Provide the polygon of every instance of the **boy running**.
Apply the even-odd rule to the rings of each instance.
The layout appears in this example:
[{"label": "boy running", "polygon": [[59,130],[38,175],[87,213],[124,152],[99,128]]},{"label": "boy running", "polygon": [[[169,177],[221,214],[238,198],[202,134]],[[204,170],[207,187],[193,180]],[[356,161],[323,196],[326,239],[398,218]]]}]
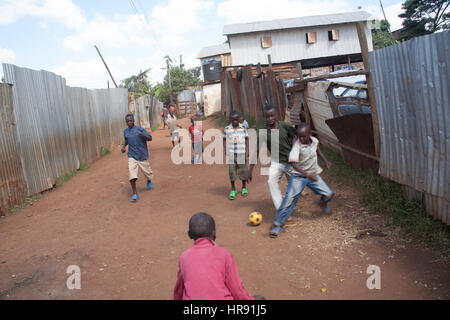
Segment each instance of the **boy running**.
[{"label": "boy running", "polygon": [[192,158],[192,164],[197,163],[201,163],[202,161],[203,143],[203,136],[204,130],[203,130],[201,122],[197,121],[198,116],[193,116],[190,118],[191,122],[191,126],[189,127],[189,131],[191,136],[192,146],[194,152],[194,156]]},{"label": "boy running", "polygon": [[[266,122],[266,127],[267,131],[266,136],[267,148],[270,153],[271,159],[271,164],[269,170],[269,175],[267,183],[269,190],[275,209],[278,210],[282,203],[283,197],[280,187],[280,182],[284,174],[289,179],[291,168],[288,160],[294,138],[296,137],[296,130],[293,126],[286,122],[276,119],[275,106],[269,104],[264,109],[264,114]],[[255,164],[250,164],[248,182],[252,181],[253,171]],[[274,139],[275,145],[278,145],[278,152],[272,149],[272,135],[274,135]],[[271,131],[275,131],[278,130],[278,139],[275,139],[276,135]]]},{"label": "boy running", "polygon": [[161,114],[163,122],[163,128],[164,130],[167,124],[167,120],[168,114],[169,113],[167,107],[164,106],[162,111]]},{"label": "boy running", "polygon": [[234,200],[236,197],[235,181],[239,178],[242,182],[242,188],[241,193],[244,197],[248,195],[248,192],[246,188],[246,184],[248,177],[248,169],[247,165],[248,161],[247,158],[249,153],[248,136],[247,129],[243,128],[242,124],[240,124],[240,114],[236,111],[232,111],[229,117],[230,123],[224,130],[224,136],[223,140],[224,146],[224,154],[229,164],[229,173],[232,189],[229,195],[229,200]]},{"label": "boy running", "polygon": [[177,130],[177,126],[178,128],[182,128],[181,126],[177,124],[177,119],[175,115],[174,116],[174,111],[171,109],[169,109],[169,114],[166,122],[167,122],[171,135],[171,139],[173,147],[175,146],[175,138],[177,138],[178,144],[180,140],[178,131]]},{"label": "boy running", "polygon": [[332,211],[327,203],[333,198],[334,192],[328,186],[320,176],[322,170],[318,164],[317,157],[317,153],[323,159],[327,167],[330,168],[331,164],[319,149],[319,141],[311,135],[311,129],[309,125],[305,123],[301,123],[297,130],[297,139],[294,143],[289,156],[289,161],[293,168],[287,189],[281,205],[276,212],[272,229],[269,236],[276,238],[280,233],[284,231],[284,224],[292,213],[304,188],[307,186],[316,194],[321,195],[321,199],[318,203],[324,212],[328,214]]},{"label": "boy running", "polygon": [[129,178],[133,194],[130,202],[136,202],[139,198],[136,188],[136,183],[138,176],[138,170],[139,168],[147,179],[147,189],[154,189],[151,180],[153,175],[148,158],[149,158],[147,145],[147,141],[152,141],[152,136],[143,128],[134,125],[134,118],[133,114],[128,114],[125,118],[128,127],[124,131],[124,145],[120,151],[124,154],[128,145],[128,158]]}]

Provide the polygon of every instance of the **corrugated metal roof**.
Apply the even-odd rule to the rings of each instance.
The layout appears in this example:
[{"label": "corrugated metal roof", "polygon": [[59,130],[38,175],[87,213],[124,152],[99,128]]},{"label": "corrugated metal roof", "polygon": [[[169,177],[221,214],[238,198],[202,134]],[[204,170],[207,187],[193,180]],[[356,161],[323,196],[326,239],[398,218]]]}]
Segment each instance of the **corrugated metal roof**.
[{"label": "corrugated metal roof", "polygon": [[351,12],[325,15],[310,16],[294,18],[265,21],[246,23],[227,25],[224,26],[223,31],[223,35],[229,35],[274,30],[298,28],[336,24],[355,22],[362,21],[375,20],[376,18],[364,11],[359,11],[355,12]]},{"label": "corrugated metal roof", "polygon": [[228,42],[224,44],[218,45],[205,47],[201,49],[200,53],[198,54],[196,58],[199,59],[215,56],[223,54],[230,53],[231,51]]},{"label": "corrugated metal roof", "polygon": [[381,144],[380,155],[380,174],[406,187],[410,195],[423,193],[427,211],[434,217],[450,225],[450,99],[450,82],[448,81],[450,73],[450,30],[430,35],[420,37],[375,51],[370,53],[370,61],[378,112]]}]

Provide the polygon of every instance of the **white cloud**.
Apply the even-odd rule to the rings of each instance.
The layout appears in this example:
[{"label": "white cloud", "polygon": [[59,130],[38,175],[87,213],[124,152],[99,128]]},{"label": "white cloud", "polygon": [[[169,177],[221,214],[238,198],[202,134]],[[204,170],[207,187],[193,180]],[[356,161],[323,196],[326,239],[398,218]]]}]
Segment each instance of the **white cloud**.
[{"label": "white cloud", "polygon": [[[72,34],[64,38],[63,43],[65,47],[77,52],[84,51],[87,47],[97,44],[103,49],[110,48],[129,48],[137,58],[133,59],[127,59],[126,63],[114,66],[113,61],[106,60],[117,82],[118,81],[147,68],[151,68],[149,74],[150,82],[154,84],[161,82],[166,72],[163,57],[167,54],[178,59],[180,52],[184,55],[183,60],[187,68],[200,64],[195,58],[196,52],[185,52],[199,49],[187,42],[190,35],[201,27],[201,21],[206,13],[211,12],[214,6],[214,2],[207,0],[170,0],[164,4],[156,5],[148,17],[141,14],[122,15],[118,14],[113,17],[96,16],[81,28]],[[54,69],[55,72],[66,77],[68,84],[73,85],[91,87],[105,87],[106,80],[104,68],[99,59],[93,59],[86,61],[79,62],[69,61],[63,66]],[[87,77],[86,70],[90,70]]]},{"label": "white cloud", "polygon": [[402,3],[400,1],[399,3],[385,8],[386,17],[390,24],[391,31],[394,31],[399,29],[402,28],[402,24],[403,18],[398,17],[399,14],[403,13],[402,7]]},{"label": "white cloud", "polygon": [[[390,24],[391,31],[394,31],[398,29],[402,28],[402,18],[398,17],[399,14],[403,12],[402,8],[402,3],[400,0],[398,3],[384,8],[385,14],[386,14],[386,18]],[[384,16],[380,6],[378,5],[370,5],[368,6],[363,6],[362,10],[364,10],[370,13],[376,17],[380,20],[384,19]]]},{"label": "white cloud", "polygon": [[[109,80],[111,87],[115,87],[107,72],[101,60],[92,58],[86,61],[74,61],[70,60],[62,66],[54,68],[51,71],[66,78],[67,85],[75,87],[98,88],[107,88],[107,81]],[[126,60],[120,57],[111,57],[109,56],[105,58],[117,84],[120,85],[120,80],[130,75],[126,72],[128,71]]]},{"label": "white cloud", "polygon": [[306,16],[346,12],[351,11],[356,11],[356,9],[349,5],[346,1],[340,0],[314,0],[310,1],[302,0],[298,1],[294,0],[280,0],[276,1],[270,0],[228,0],[219,4],[217,8],[217,14],[225,19],[226,24],[251,22],[278,19],[282,19]]},{"label": "white cloud", "polygon": [[151,24],[154,31],[160,34],[179,35],[200,27],[201,16],[206,14],[212,9],[214,5],[212,1],[204,0],[169,0],[165,5],[156,5],[153,9],[151,15]]},{"label": "white cloud", "polygon": [[64,38],[64,46],[78,52],[83,51],[87,45],[100,44],[114,48],[124,48],[132,46],[136,48],[159,48],[164,47],[171,48],[180,47],[187,44],[186,35],[201,26],[200,22],[203,14],[210,11],[213,6],[213,2],[208,0],[170,0],[165,4],[161,5],[157,5],[152,9],[149,22],[143,14],[119,15],[109,18],[98,15],[91,21],[84,24],[82,28],[75,33]]},{"label": "white cloud", "polygon": [[53,21],[64,25],[70,29],[77,29],[82,27],[86,21],[83,14],[80,9],[69,0],[7,0],[0,2],[0,24],[4,25],[13,23],[19,19],[26,16],[41,18],[45,21]]},{"label": "white cloud", "polygon": [[13,50],[5,48],[1,48],[0,46],[0,62],[4,62],[9,63],[13,62],[16,58],[16,56]]},{"label": "white cloud", "polygon": [[126,48],[130,46],[148,47],[156,43],[152,38],[147,36],[151,31],[150,27],[144,20],[144,16],[135,14],[126,16],[117,15],[110,19],[97,14],[93,21],[86,23],[82,29],[77,33],[66,37],[63,42],[64,46],[75,51],[83,51],[87,45],[100,44],[114,48]]}]

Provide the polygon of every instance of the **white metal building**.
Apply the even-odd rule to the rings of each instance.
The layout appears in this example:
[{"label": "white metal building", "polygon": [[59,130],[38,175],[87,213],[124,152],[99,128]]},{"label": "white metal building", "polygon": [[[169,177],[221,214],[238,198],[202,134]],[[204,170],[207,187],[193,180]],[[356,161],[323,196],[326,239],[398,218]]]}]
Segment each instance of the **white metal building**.
[{"label": "white metal building", "polygon": [[223,26],[223,34],[229,39],[233,66],[255,65],[259,63],[268,64],[268,54],[273,64],[301,61],[305,68],[330,64],[346,63],[349,56],[353,62],[361,59],[361,51],[355,23],[360,21],[364,22],[369,51],[373,51],[371,30],[374,19],[369,13],[362,11],[354,12],[287,19],[228,25]]}]

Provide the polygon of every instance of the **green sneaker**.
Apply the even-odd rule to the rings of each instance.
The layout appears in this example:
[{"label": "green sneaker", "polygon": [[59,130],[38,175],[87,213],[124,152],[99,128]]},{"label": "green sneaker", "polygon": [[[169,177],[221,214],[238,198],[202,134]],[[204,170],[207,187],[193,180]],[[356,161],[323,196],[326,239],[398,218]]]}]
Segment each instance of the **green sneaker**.
[{"label": "green sneaker", "polygon": [[234,200],[236,197],[236,190],[232,190],[229,195],[229,200]]},{"label": "green sneaker", "polygon": [[246,188],[243,188],[241,192],[242,196],[244,197],[248,196],[248,192]]}]

